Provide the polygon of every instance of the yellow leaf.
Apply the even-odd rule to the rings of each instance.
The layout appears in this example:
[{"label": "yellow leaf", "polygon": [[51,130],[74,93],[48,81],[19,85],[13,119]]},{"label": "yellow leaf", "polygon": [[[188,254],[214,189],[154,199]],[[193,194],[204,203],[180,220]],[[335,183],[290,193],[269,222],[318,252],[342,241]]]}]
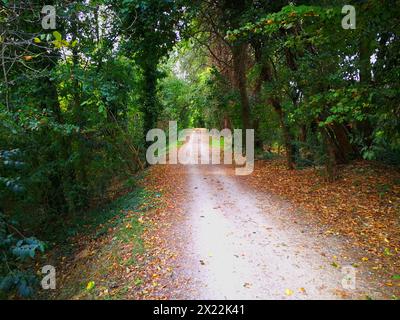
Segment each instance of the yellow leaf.
[{"label": "yellow leaf", "polygon": [[34,37],[34,42],[37,43],[41,43],[41,40],[40,39],[36,37],[35,39]]},{"label": "yellow leaf", "polygon": [[95,282],[93,281],[91,281],[87,284],[86,289],[86,290],[90,291],[91,290],[94,288],[95,284]]},{"label": "yellow leaf", "polygon": [[361,260],[365,262],[369,260],[367,257],[363,257]]},{"label": "yellow leaf", "polygon": [[293,291],[289,289],[286,289],[285,292],[286,295],[289,296],[293,295]]}]

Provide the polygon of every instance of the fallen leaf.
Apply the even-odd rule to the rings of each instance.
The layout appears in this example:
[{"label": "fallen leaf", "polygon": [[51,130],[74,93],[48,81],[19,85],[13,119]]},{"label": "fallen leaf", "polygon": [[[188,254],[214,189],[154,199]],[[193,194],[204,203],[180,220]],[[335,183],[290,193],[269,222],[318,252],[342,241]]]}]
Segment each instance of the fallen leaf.
[{"label": "fallen leaf", "polygon": [[90,283],[89,281],[86,287],[86,290],[90,291],[91,290],[95,287],[95,283],[94,281],[90,281]]},{"label": "fallen leaf", "polygon": [[289,289],[286,289],[285,292],[286,295],[289,296],[293,295],[293,291]]},{"label": "fallen leaf", "polygon": [[304,290],[306,289],[302,287],[298,290],[302,293],[305,294],[307,294],[306,290]]}]

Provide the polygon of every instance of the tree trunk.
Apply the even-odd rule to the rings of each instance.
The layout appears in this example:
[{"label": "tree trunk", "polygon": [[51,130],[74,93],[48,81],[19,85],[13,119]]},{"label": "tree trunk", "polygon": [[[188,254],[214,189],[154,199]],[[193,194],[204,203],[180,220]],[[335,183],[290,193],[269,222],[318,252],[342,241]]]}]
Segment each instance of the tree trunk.
[{"label": "tree trunk", "polygon": [[[261,70],[259,75],[256,81],[253,92],[254,94],[254,100],[256,105],[261,104],[261,92],[262,86],[264,82],[272,80],[271,72],[268,64],[263,61],[262,47],[262,43],[259,41],[253,41],[251,44],[254,50],[255,63],[261,65]],[[255,118],[253,118],[253,125],[255,132],[255,147],[261,149],[263,148],[263,144],[259,134],[260,120],[259,116],[255,114]]]},{"label": "tree trunk", "polygon": [[236,85],[239,91],[242,111],[242,116],[243,130],[249,129],[251,128],[250,117],[250,106],[247,89],[246,70],[246,62],[247,57],[246,50],[247,48],[245,44],[240,44],[232,47],[233,61],[234,69]]},{"label": "tree trunk", "polygon": [[272,99],[271,103],[273,106],[279,117],[280,123],[282,129],[285,147],[286,150],[287,166],[288,169],[291,170],[295,169],[295,149],[292,143],[292,137],[289,128],[286,123],[284,113],[280,104],[276,99]]},{"label": "tree trunk", "polygon": [[[143,68],[143,82],[142,103],[141,110],[144,115],[144,134],[146,135],[149,130],[156,128],[159,113],[158,106],[156,98],[157,84],[157,71],[156,66],[148,66]],[[151,141],[146,143],[150,146]]]},{"label": "tree trunk", "polygon": [[346,127],[342,124],[334,123],[331,127],[335,144],[335,158],[337,163],[341,164],[345,164],[349,162],[351,155],[356,153],[356,151],[351,144],[349,139],[348,134]]},{"label": "tree trunk", "polygon": [[263,145],[259,132],[260,128],[260,120],[258,117],[253,121],[253,125],[255,132],[255,148],[260,149],[262,149]]},{"label": "tree trunk", "polygon": [[331,182],[335,181],[337,177],[336,157],[335,156],[335,147],[333,141],[333,139],[329,131],[331,130],[327,127],[325,127],[321,129],[321,131],[322,137],[325,149],[326,149],[326,157],[325,161],[326,175],[328,181]]},{"label": "tree trunk", "polygon": [[[360,41],[359,50],[360,70],[359,74],[360,82],[361,84],[366,86],[370,85],[372,81],[372,77],[371,72],[372,68],[370,58],[372,53],[370,44],[370,40],[364,35]],[[372,142],[373,127],[368,119],[356,122],[356,127],[360,130],[367,146],[371,146],[373,141]]]}]

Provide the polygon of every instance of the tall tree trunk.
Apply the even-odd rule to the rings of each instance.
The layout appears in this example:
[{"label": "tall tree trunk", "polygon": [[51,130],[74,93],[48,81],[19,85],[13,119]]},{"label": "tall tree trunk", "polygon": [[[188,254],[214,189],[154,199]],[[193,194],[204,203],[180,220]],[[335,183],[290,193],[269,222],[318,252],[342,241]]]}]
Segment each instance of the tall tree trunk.
[{"label": "tall tree trunk", "polygon": [[[87,188],[88,184],[87,169],[87,164],[89,160],[87,156],[86,147],[83,133],[85,124],[84,115],[84,111],[82,105],[82,90],[78,74],[80,66],[80,59],[77,45],[72,50],[72,76],[73,98],[73,103],[72,101],[74,120],[75,124],[79,127],[80,131],[76,135],[74,143],[77,145],[78,155],[74,168],[75,178],[78,182],[78,185],[82,186],[82,187],[79,193],[73,201],[73,205],[76,206],[73,210],[85,208],[88,204],[88,195]],[[78,14],[74,13],[72,20],[72,41],[77,40],[80,31],[79,29]]]},{"label": "tall tree trunk", "polygon": [[294,146],[292,142],[292,138],[288,125],[286,124],[284,112],[283,113],[282,107],[279,101],[275,99],[271,99],[271,103],[273,106],[279,117],[279,119],[282,130],[284,141],[286,152],[287,163],[287,167],[290,171],[291,170],[295,169],[295,150]]},{"label": "tall tree trunk", "polygon": [[[359,52],[360,70],[359,75],[360,79],[360,83],[367,86],[371,84],[372,78],[371,72],[372,68],[370,59],[372,53],[370,44],[370,40],[364,35],[360,41],[359,48]],[[371,147],[373,140],[372,142],[373,127],[369,119],[365,119],[356,123],[356,127],[360,130],[364,139],[366,145]]]},{"label": "tall tree trunk", "polygon": [[[267,64],[263,62],[262,45],[261,41],[253,41],[251,44],[254,50],[255,59],[255,63],[261,66],[261,70],[259,75],[256,81],[253,92],[254,96],[255,105],[261,104],[261,92],[262,86],[265,81],[271,81],[271,75]],[[253,115],[253,125],[255,132],[255,147],[261,149],[262,149],[263,145],[259,131],[260,129],[260,118],[258,114]]]},{"label": "tall tree trunk", "polygon": [[[157,82],[157,74],[156,66],[148,66],[143,68],[143,82],[142,103],[141,110],[144,115],[144,134],[146,135],[149,130],[156,128],[159,113],[158,106],[156,98]],[[147,142],[150,144],[152,142]]]},{"label": "tall tree trunk", "polygon": [[233,46],[232,50],[235,79],[240,95],[241,106],[242,110],[242,116],[243,130],[249,129],[251,128],[250,117],[250,106],[248,94],[247,89],[246,70],[246,66],[247,56],[246,51],[247,47],[246,44],[239,44],[234,46]]},{"label": "tall tree trunk", "polygon": [[[62,214],[68,213],[68,204],[64,186],[69,179],[68,168],[64,168],[58,167],[58,170],[53,171],[48,179],[51,184],[51,188],[48,191],[49,194],[48,199],[48,205],[52,211]],[[56,84],[48,77],[46,77],[43,82],[43,92],[46,99],[42,99],[42,108],[47,108],[53,111],[57,123],[64,124],[64,120],[59,102]],[[48,152],[48,158],[55,163],[58,163],[60,158],[67,162],[69,157],[70,145],[70,138],[63,135],[57,135],[56,137],[60,146],[60,154],[56,156],[54,155],[54,151]]]},{"label": "tall tree trunk", "polygon": [[[286,153],[287,165],[287,169],[291,170],[295,169],[295,154],[296,150],[292,142],[293,138],[290,132],[290,130],[285,120],[285,116],[280,102],[277,98],[269,98],[268,102],[272,105],[276,113],[277,113],[282,131]],[[256,82],[255,93],[259,95],[261,90],[262,83],[273,80],[271,65],[267,62],[262,62],[262,54],[261,47],[260,43],[254,42],[252,45],[255,51],[255,56],[256,62],[261,64],[261,71],[259,77]]]}]

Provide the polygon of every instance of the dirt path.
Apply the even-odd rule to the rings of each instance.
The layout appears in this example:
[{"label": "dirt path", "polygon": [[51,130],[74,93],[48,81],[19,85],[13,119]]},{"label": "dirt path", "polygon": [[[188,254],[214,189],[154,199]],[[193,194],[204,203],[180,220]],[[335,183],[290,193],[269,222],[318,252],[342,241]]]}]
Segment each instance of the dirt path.
[{"label": "dirt path", "polygon": [[[172,278],[184,284],[180,289],[164,287],[170,299],[358,299],[363,298],[367,295],[379,297],[379,290],[374,288],[364,271],[356,268],[356,289],[346,289],[341,285],[344,275],[342,267],[335,262],[336,256],[346,257],[349,266],[360,258],[345,250],[345,244],[341,239],[323,237],[317,228],[298,220],[301,216],[289,213],[289,204],[245,185],[230,166],[214,165],[185,165],[183,169],[186,177],[186,199],[181,206],[184,212],[182,221],[170,230],[170,240],[178,254]],[[192,137],[183,148],[195,148],[199,142]]]}]

